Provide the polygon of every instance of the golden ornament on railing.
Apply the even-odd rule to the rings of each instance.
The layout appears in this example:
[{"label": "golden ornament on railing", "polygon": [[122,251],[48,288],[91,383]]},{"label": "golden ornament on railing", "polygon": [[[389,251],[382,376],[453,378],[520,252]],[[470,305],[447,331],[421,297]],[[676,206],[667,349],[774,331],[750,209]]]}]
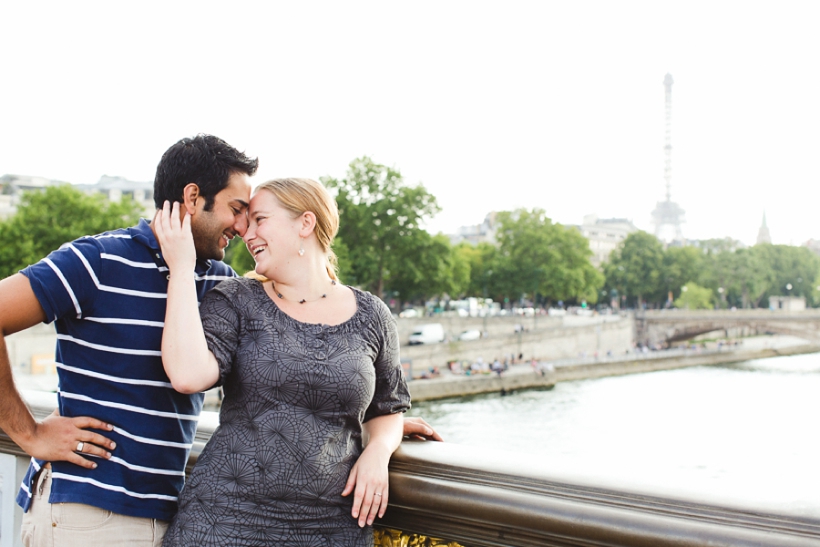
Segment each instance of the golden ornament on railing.
[{"label": "golden ornament on railing", "polygon": [[465,547],[458,543],[436,538],[415,534],[406,534],[398,530],[388,529],[374,529],[374,543],[375,547]]}]

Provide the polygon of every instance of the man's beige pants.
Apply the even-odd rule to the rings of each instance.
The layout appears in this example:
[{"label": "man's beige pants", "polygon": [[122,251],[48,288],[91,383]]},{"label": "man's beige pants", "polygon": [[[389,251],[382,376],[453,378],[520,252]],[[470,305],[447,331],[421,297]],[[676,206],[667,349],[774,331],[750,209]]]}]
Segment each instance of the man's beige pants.
[{"label": "man's beige pants", "polygon": [[32,493],[33,497],[30,509],[23,516],[21,531],[23,546],[31,547],[160,547],[168,525],[166,521],[126,516],[92,506],[75,503],[49,503],[51,484],[51,470],[45,467],[36,479]]}]

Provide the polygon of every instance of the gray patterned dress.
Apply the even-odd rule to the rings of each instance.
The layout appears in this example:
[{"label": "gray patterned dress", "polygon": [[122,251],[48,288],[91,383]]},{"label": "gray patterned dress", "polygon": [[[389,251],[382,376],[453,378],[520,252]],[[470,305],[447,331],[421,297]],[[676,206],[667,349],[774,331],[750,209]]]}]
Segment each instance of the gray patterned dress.
[{"label": "gray patterned dress", "polygon": [[372,546],[373,534],[371,527],[360,528],[351,515],[352,495],[340,497],[350,471],[362,451],[362,423],[375,416],[406,411],[410,405],[409,393],[402,376],[396,324],[385,304],[369,293],[354,289],[358,309],[348,321],[336,326],[301,323],[281,312],[258,281],[240,278],[223,281],[204,298],[200,310],[209,347],[218,360],[225,395],[220,414],[220,425],[206,446],[180,496],[179,511],[164,540],[164,546]]}]

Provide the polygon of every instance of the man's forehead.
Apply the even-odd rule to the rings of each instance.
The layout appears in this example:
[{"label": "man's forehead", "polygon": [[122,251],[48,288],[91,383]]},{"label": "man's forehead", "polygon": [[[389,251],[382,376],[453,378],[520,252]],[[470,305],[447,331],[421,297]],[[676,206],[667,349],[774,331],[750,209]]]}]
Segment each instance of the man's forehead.
[{"label": "man's forehead", "polygon": [[221,196],[220,196],[224,201],[226,203],[230,205],[237,206],[247,209],[249,205],[249,196],[241,192],[233,191],[229,188],[227,188],[220,192]]},{"label": "man's forehead", "polygon": [[238,205],[244,208],[249,206],[251,190],[251,186],[247,176],[243,174],[233,174],[229,180],[229,184],[219,192],[221,198],[233,205]]}]

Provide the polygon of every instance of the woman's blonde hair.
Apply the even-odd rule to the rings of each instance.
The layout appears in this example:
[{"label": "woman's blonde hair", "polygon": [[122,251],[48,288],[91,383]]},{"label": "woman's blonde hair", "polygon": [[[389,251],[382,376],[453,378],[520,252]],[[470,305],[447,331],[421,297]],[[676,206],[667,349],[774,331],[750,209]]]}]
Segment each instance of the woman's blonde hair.
[{"label": "woman's blonde hair", "polygon": [[295,218],[309,211],[315,214],[316,220],[314,232],[327,260],[326,266],[330,278],[338,281],[338,269],[337,258],[332,249],[332,243],[339,230],[339,214],[336,202],[325,187],[320,183],[314,180],[306,178],[283,178],[266,181],[255,188],[254,195],[263,190],[271,192],[286,210],[290,211]]}]

